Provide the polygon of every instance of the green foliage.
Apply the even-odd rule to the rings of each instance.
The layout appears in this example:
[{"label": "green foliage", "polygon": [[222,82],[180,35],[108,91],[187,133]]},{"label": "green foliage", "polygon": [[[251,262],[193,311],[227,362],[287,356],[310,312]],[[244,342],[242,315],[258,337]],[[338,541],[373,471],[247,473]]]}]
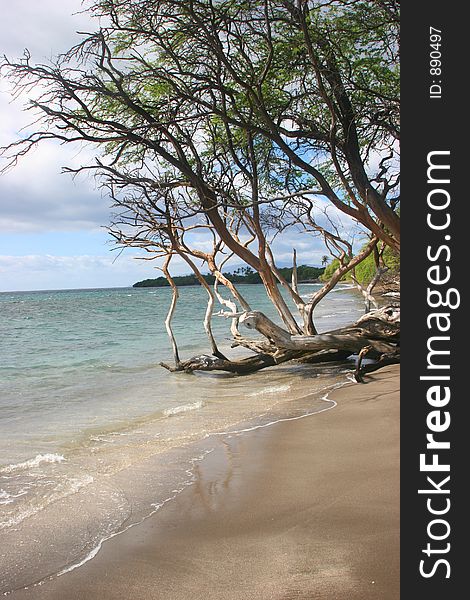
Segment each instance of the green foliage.
[{"label": "green foliage", "polygon": [[[371,254],[358,264],[355,270],[356,279],[362,284],[368,284],[373,277],[376,271],[376,267],[373,254],[372,252]],[[351,273],[347,273],[347,279],[350,280],[351,278]]]},{"label": "green foliage", "polygon": [[[355,269],[357,280],[362,284],[368,284],[373,277],[376,271],[376,267],[373,254],[370,254],[367,258],[362,261]],[[389,269],[389,273],[398,273],[400,269],[400,258],[398,254],[388,247],[386,247],[384,251],[383,258],[385,264]]]},{"label": "green foliage", "polygon": [[[241,267],[232,273],[224,273],[224,276],[235,284],[261,284],[261,279],[258,273],[254,271],[249,267]],[[318,280],[325,269],[322,268],[304,265],[300,265],[297,270],[298,278],[299,282]],[[135,283],[132,287],[165,287],[169,286],[168,281],[162,276],[155,279],[148,279]],[[177,286],[185,286],[200,285],[195,275],[191,274],[189,275],[175,276],[173,278]],[[292,271],[292,267],[288,267],[278,269],[285,279],[290,281]],[[215,277],[211,275],[207,274],[202,276],[209,284],[213,285],[215,281]]]},{"label": "green foliage", "polygon": [[[300,265],[297,269],[297,274],[299,282],[316,280],[320,278],[323,273],[325,269],[324,267],[313,267],[304,265]],[[290,280],[292,273],[292,268],[282,268],[280,270],[283,276],[288,280]]]},{"label": "green foliage", "polygon": [[[154,279],[147,279],[136,283],[132,286],[136,288],[145,287],[168,287],[169,284],[166,278],[162,276]],[[179,286],[187,286],[200,285],[195,275],[189,275],[177,276],[173,278],[175,282]],[[203,275],[204,279],[210,284],[213,284],[215,280],[214,276],[208,275]]]},{"label": "green foliage", "polygon": [[[368,284],[373,277],[376,271],[376,267],[373,252],[358,264],[355,269],[356,279],[362,284]],[[385,264],[389,269],[389,273],[398,273],[400,269],[400,258],[398,254],[387,246],[384,251],[383,258]],[[338,259],[334,259],[326,268],[321,278],[322,281],[328,281],[340,264]],[[351,272],[342,277],[342,281],[347,281],[351,280]]]},{"label": "green foliage", "polygon": [[[93,11],[104,16],[117,12],[122,29],[110,29],[109,40],[116,55],[125,59],[125,76],[121,83],[132,101],[122,100],[118,85],[105,74],[104,81],[109,91],[107,97],[97,94],[98,103],[109,120],[122,121],[150,137],[156,136],[159,144],[166,150],[172,150],[167,141],[169,136],[158,137],[159,128],[142,121],[141,107],[159,123],[177,124],[177,131],[171,126],[171,136],[180,141],[181,136],[197,140],[203,166],[192,159],[190,148],[185,139],[181,141],[188,164],[204,170],[204,177],[215,189],[220,188],[243,206],[246,202],[242,186],[232,185],[232,177],[244,168],[244,177],[252,168],[247,130],[251,135],[259,186],[264,195],[313,186],[311,174],[285,154],[272,134],[272,127],[285,127],[296,130],[291,147],[301,159],[306,158],[315,164],[346,203],[350,201],[330,160],[331,103],[325,101],[324,94],[334,99],[338,83],[328,78],[332,68],[342,78],[345,91],[349,98],[360,145],[365,153],[377,146],[386,147],[398,117],[399,79],[397,53],[398,20],[394,17],[395,4],[388,6],[363,0],[330,3],[312,2],[307,11],[304,31],[293,3],[230,0],[190,3],[179,0],[156,1],[145,0],[114,3],[110,0],[95,0]],[[120,156],[120,164],[139,159],[126,147]],[[158,165],[162,177],[171,177],[174,169],[166,163]],[[341,119],[335,118],[338,144],[349,132],[340,130]],[[321,94],[312,59],[321,67],[322,90]],[[110,155],[120,150],[119,142],[105,147]],[[221,182],[220,172],[230,173],[230,180]],[[136,48],[143,60],[137,60]]]},{"label": "green foliage", "polygon": [[340,265],[340,264],[339,260],[335,258],[332,262],[327,265],[320,279],[325,282],[330,280],[332,276],[335,271]]},{"label": "green foliage", "polygon": [[384,253],[384,259],[385,263],[389,268],[392,273],[399,273],[400,269],[400,257],[399,253],[388,247],[386,247]]}]

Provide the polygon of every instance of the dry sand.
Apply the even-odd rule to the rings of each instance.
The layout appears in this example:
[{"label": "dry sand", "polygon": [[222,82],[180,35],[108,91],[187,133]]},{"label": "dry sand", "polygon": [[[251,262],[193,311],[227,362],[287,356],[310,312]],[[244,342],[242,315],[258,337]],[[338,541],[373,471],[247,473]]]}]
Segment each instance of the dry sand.
[{"label": "dry sand", "polygon": [[197,482],[143,523],[105,543],[96,558],[76,570],[37,587],[12,594],[11,599],[84,600],[158,599],[173,600],[315,600],[398,600],[399,592],[399,373],[398,367],[389,367],[368,377],[368,385],[351,384],[329,395],[339,403],[334,409],[302,419],[281,423],[245,434],[220,439],[220,446],[199,467]]}]

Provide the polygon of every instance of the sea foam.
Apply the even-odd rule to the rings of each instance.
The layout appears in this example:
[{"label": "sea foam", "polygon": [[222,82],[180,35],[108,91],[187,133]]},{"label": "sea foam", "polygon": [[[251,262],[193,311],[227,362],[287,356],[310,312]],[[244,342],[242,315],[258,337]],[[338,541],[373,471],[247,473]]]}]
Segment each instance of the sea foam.
[{"label": "sea foam", "polygon": [[60,463],[66,460],[62,455],[50,453],[45,454],[38,454],[33,458],[23,462],[11,464],[7,466],[0,469],[0,473],[11,473],[36,467],[43,463]]},{"label": "sea foam", "polygon": [[[66,486],[61,490],[51,495],[38,504],[26,506],[14,514],[0,521],[0,530],[19,525],[20,523],[38,513],[49,505],[57,501],[65,498],[76,493],[84,487],[94,482],[93,476],[85,475],[81,477],[68,479]],[[19,494],[15,497],[18,497],[24,494]]]},{"label": "sea foam", "polygon": [[177,414],[186,412],[199,409],[204,405],[202,401],[198,401],[193,403],[180,405],[173,408],[164,409],[163,414],[166,416],[172,416]]},{"label": "sea foam", "polygon": [[279,393],[288,391],[291,387],[291,385],[289,384],[283,384],[285,385],[271,386],[267,387],[259,391],[251,393],[246,396],[250,397],[254,397],[264,395],[271,395]]}]

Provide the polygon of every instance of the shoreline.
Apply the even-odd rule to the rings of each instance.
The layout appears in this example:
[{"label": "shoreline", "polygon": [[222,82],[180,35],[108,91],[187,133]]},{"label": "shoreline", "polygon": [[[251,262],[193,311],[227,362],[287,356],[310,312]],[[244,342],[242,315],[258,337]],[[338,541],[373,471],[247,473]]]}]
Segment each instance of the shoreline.
[{"label": "shoreline", "polygon": [[337,407],[301,419],[286,421],[238,435],[221,435],[215,450],[196,467],[196,481],[150,518],[106,542],[94,558],[77,569],[32,588],[15,592],[7,596],[13,599],[75,600],[129,598],[181,600],[191,598],[230,600],[237,598],[287,600],[291,598],[337,600],[396,600],[399,596],[399,441],[398,366],[385,368],[369,376],[367,385],[349,384],[330,392],[328,399],[336,401]]},{"label": "shoreline", "polygon": [[[329,410],[335,403],[322,401],[321,395],[347,383],[342,368],[314,369],[315,375],[306,375],[305,369],[296,367],[283,375],[278,372],[263,372],[262,381],[255,385],[255,378],[251,378],[248,392],[245,379],[236,381],[237,417],[226,422],[227,410],[219,411],[209,404],[197,411],[177,411],[175,418],[156,421],[158,430],[151,423],[148,430],[139,428],[137,437],[130,432],[124,433],[116,448],[105,444],[103,451],[96,455],[101,447],[94,445],[90,458],[99,463],[110,458],[129,458],[129,439],[131,447],[137,442],[136,449],[145,448],[147,454],[123,469],[95,473],[96,469],[90,469],[86,453],[84,462],[80,457],[60,449],[61,455],[54,455],[54,461],[43,461],[51,476],[64,464],[68,474],[67,465],[72,464],[82,480],[86,476],[86,484],[71,494],[63,494],[20,523],[19,527],[12,526],[0,532],[3,550],[0,554],[0,595],[8,595],[26,588],[35,588],[84,565],[99,553],[103,545],[130,528],[140,525],[194,482],[194,467],[219,444],[218,439],[270,426],[274,423],[305,417],[307,413]],[[195,414],[198,419],[207,410],[201,421],[209,427],[191,441],[161,449],[162,422],[177,428],[187,425],[186,416]],[[158,435],[148,454],[148,444],[156,430]],[[248,403],[255,412],[255,416],[245,415]],[[312,389],[305,390],[306,376]],[[268,398],[268,410],[260,410]],[[118,452],[120,443],[125,443],[122,452]],[[198,390],[205,386],[200,380]],[[29,464],[30,460],[13,467]],[[217,381],[211,380],[210,385],[214,386]]]}]

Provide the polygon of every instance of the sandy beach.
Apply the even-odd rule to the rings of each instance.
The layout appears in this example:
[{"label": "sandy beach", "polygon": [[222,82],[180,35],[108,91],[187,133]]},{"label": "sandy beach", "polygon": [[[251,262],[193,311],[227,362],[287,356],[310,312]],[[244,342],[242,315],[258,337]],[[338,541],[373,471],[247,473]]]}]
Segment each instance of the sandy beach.
[{"label": "sandy beach", "polygon": [[269,600],[313,599],[332,600],[398,600],[399,594],[399,367],[389,367],[367,377],[368,385],[350,384],[330,394],[337,403],[335,408],[306,418],[280,423],[241,435],[221,437],[217,448],[200,464],[195,483],[141,524],[106,542],[96,557],[74,571],[27,590],[17,591],[8,597],[14,599],[95,600],[140,599],[191,600]]}]

